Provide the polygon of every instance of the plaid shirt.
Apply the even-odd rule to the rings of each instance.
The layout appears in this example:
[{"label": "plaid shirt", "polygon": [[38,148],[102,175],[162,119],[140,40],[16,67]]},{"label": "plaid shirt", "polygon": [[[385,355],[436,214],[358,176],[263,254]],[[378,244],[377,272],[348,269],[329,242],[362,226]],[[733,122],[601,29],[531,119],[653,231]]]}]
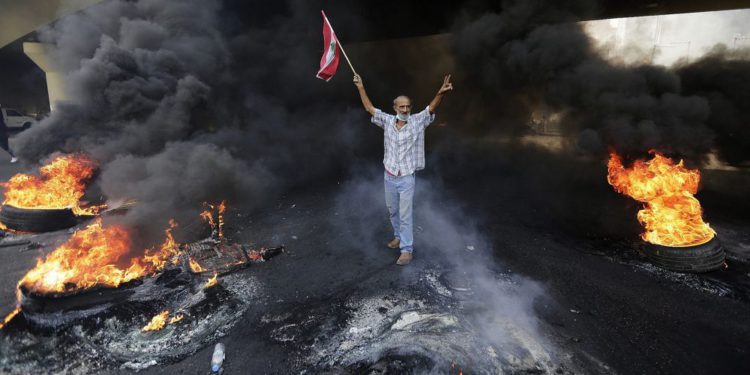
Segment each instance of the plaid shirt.
[{"label": "plaid shirt", "polygon": [[435,115],[429,112],[429,106],[422,111],[411,116],[403,128],[398,130],[396,126],[396,116],[377,109],[370,122],[384,129],[384,156],[383,163],[386,170],[393,175],[407,176],[418,170],[424,169],[425,165],[424,144],[424,130],[434,121]]}]

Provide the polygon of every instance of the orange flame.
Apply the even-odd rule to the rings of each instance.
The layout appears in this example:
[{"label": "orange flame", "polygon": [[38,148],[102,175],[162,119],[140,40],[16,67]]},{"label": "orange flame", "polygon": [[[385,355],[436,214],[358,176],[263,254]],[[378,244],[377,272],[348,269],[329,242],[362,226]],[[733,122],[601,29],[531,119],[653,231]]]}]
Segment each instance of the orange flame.
[{"label": "orange flame", "polygon": [[167,319],[169,315],[169,310],[165,310],[154,316],[148,324],[142,328],[142,332],[154,331],[162,330],[167,323]]},{"label": "orange flame", "polygon": [[218,230],[219,238],[222,239],[224,238],[224,215],[226,208],[226,203],[227,202],[223,201],[219,204],[218,209],[218,214],[217,212],[218,221]]},{"label": "orange flame", "polygon": [[154,331],[158,331],[164,328],[168,324],[173,324],[178,322],[184,319],[184,314],[177,314],[169,318],[170,312],[169,310],[165,310],[154,316],[148,324],[142,328],[142,332]]},{"label": "orange flame", "polygon": [[204,285],[204,289],[206,289],[210,288],[214,286],[218,283],[218,278],[217,280],[218,274],[214,273],[213,277],[207,280],[206,284]]},{"label": "orange flame", "polygon": [[608,164],[608,182],[618,192],[644,203],[644,208],[638,212],[637,218],[646,231],[641,235],[645,241],[655,244],[674,247],[694,246],[708,242],[715,236],[715,232],[702,219],[702,209],[699,202],[694,196],[697,192],[700,179],[700,171],[685,168],[682,160],[676,164],[670,159],[653,151],[654,156],[650,161],[638,160],[629,168],[624,167],[619,156],[612,150]]},{"label": "orange flame", "polygon": [[14,310],[11,313],[7,314],[3,320],[0,324],[0,330],[2,330],[13,318],[19,314],[22,310],[20,306],[21,300],[21,291],[17,287],[16,292],[16,302]]},{"label": "orange flame", "polygon": [[21,312],[21,308],[17,306],[12,312],[7,315],[6,316],[0,324],[0,330],[4,328],[13,318]]},{"label": "orange flame", "polygon": [[[207,221],[213,231],[217,234],[219,239],[222,240],[224,239],[224,214],[226,210],[226,201],[223,201],[217,205],[210,204],[206,202],[202,203],[209,208],[199,214],[203,219]],[[214,210],[216,210],[216,219],[214,219]]]},{"label": "orange flame", "polygon": [[177,315],[176,315],[171,318],[170,319],[168,323],[171,324],[177,323],[178,322],[184,319],[184,315],[183,314],[179,314]]},{"label": "orange flame", "polygon": [[178,225],[174,219],[169,219],[169,225],[165,230],[165,239],[158,249],[147,249],[144,256],[144,261],[152,265],[157,270],[163,269],[168,263],[173,263],[179,255],[179,249],[178,245],[174,239],[172,232]]},{"label": "orange flame", "polygon": [[214,222],[212,213],[210,210],[206,210],[202,212],[201,211],[200,215],[203,219],[207,221],[211,228],[214,228],[215,226],[215,222]]},{"label": "orange flame", "polygon": [[197,273],[203,272],[206,271],[200,264],[191,257],[190,259],[189,257],[189,266],[192,272]]},{"label": "orange flame", "polygon": [[22,278],[18,285],[35,292],[47,293],[86,289],[96,286],[116,287],[122,284],[160,270],[176,257],[177,251],[171,232],[175,225],[173,221],[165,231],[167,238],[160,248],[146,250],[144,257],[136,256],[126,259],[131,247],[130,233],[123,227],[115,224],[103,226],[101,219],[98,219],[84,229],[77,231],[65,242],[43,259],[39,258],[35,267]]},{"label": "orange flame", "polygon": [[[457,364],[456,363],[452,361],[451,364],[451,370],[455,370],[457,368]],[[458,375],[463,375],[462,369],[460,368],[458,368]]]},{"label": "orange flame", "polygon": [[84,154],[72,154],[58,157],[40,168],[38,176],[30,174],[16,174],[6,183],[2,184],[5,189],[5,199],[2,204],[21,208],[44,209],[57,209],[70,208],[78,215],[90,215],[95,214],[104,206],[97,206],[85,208],[80,207],[80,200],[83,196],[88,182],[94,174],[97,164],[91,158]]}]

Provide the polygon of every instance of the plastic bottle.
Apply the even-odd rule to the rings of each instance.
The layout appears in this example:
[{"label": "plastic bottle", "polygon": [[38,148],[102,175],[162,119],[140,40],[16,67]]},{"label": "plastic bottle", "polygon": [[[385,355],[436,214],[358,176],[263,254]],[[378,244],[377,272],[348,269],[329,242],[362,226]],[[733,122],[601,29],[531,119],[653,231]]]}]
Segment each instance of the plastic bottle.
[{"label": "plastic bottle", "polygon": [[217,343],[214,349],[211,361],[211,369],[213,373],[219,373],[222,367],[223,362],[225,358],[225,348],[223,343]]}]

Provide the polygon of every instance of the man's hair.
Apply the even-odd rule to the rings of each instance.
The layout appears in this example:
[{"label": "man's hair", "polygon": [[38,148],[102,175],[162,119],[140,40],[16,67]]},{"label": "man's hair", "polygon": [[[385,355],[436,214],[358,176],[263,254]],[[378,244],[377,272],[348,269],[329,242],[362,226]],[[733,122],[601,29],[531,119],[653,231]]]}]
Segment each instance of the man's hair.
[{"label": "man's hair", "polygon": [[408,96],[404,95],[401,95],[397,96],[397,97],[393,99],[393,104],[395,107],[397,99],[401,98],[402,97],[403,97],[409,100],[409,101],[411,105],[411,100]]}]

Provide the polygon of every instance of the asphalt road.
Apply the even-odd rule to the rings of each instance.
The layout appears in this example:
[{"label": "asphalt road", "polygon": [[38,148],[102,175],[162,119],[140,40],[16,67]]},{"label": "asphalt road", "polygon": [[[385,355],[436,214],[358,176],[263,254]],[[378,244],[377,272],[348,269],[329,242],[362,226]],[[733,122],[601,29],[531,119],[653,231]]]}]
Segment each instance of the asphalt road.
[{"label": "asphalt road", "polygon": [[[280,374],[284,373],[348,371],[320,365],[330,358],[323,354],[315,361],[316,349],[345,327],[355,314],[345,304],[384,293],[395,297],[427,294],[419,290],[424,275],[436,270],[444,275],[456,275],[483,264],[489,274],[512,275],[538,286],[538,294],[529,306],[511,319],[532,319],[540,337],[555,354],[551,360],[558,372],[645,374],[750,374],[750,272],[747,264],[750,257],[750,216],[743,213],[747,202],[727,203],[736,197],[738,187],[713,186],[702,193],[707,217],[727,246],[729,268],[709,275],[685,275],[659,270],[637,255],[637,205],[613,192],[606,183],[604,164],[571,157],[562,157],[536,150],[480,150],[444,152],[428,161],[428,170],[418,176],[416,202],[416,257],[412,265],[400,268],[394,264],[397,253],[382,246],[390,239],[382,199],[382,178],[376,164],[355,176],[340,176],[288,193],[278,201],[268,202],[260,212],[238,213],[227,220],[236,240],[262,245],[285,244],[288,252],[261,266],[244,270],[239,274],[261,281],[263,298],[249,308],[221,341],[227,346],[226,373]],[[39,252],[0,247],[0,306],[12,309],[15,284],[32,265]],[[144,369],[145,374],[207,374],[213,345],[208,344],[193,354]],[[279,339],[279,328],[289,325],[301,327],[288,341]],[[0,178],[5,179],[22,168],[0,161]],[[445,309],[456,315],[469,314],[470,309],[446,304]],[[524,302],[523,288],[520,292],[509,301]],[[108,368],[112,373],[131,373],[128,369]],[[284,324],[267,323],[276,315]],[[728,177],[747,181],[746,175]],[[482,313],[493,316],[492,307]]]}]

